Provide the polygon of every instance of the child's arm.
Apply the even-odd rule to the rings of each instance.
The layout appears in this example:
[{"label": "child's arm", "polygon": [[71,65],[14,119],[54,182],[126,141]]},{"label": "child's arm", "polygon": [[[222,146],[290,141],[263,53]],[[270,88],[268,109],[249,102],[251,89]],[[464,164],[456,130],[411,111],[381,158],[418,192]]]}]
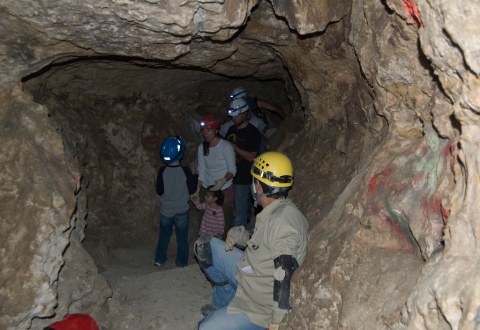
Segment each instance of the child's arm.
[{"label": "child's arm", "polygon": [[182,168],[187,179],[187,187],[190,195],[194,194],[196,192],[197,188],[198,179],[198,175],[192,173],[190,168],[185,166],[182,166]]},{"label": "child's arm", "polygon": [[205,208],[205,203],[200,203],[198,195],[192,195],[191,197],[191,201],[193,202],[197,209],[204,210]]}]

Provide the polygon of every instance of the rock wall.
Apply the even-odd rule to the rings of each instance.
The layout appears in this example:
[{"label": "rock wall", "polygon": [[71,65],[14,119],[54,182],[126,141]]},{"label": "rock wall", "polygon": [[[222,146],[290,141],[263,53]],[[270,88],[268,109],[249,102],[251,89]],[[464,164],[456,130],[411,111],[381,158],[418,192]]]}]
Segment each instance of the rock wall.
[{"label": "rock wall", "polygon": [[[99,87],[83,78],[65,80],[67,93],[43,100],[46,106],[41,106],[22,90],[21,81],[41,82],[35,78],[51,76],[65,68],[73,68],[81,61],[124,62],[152,69],[198,69],[232,78],[269,79],[281,81],[293,105],[286,125],[281,125],[270,143],[294,158],[296,182],[292,195],[311,222],[307,260],[295,276],[291,310],[281,329],[362,328],[473,329],[477,327],[479,297],[477,238],[480,234],[475,211],[478,199],[479,44],[477,40],[479,8],[475,1],[415,0],[337,2],[232,1],[190,2],[178,7],[175,1],[94,1],[74,2],[7,0],[0,5],[1,48],[0,75],[2,174],[0,178],[1,217],[0,327],[24,330],[41,324],[38,318],[60,319],[66,311],[92,312],[107,327],[109,290],[81,246],[86,224],[93,227],[92,235],[106,232],[119,214],[111,209],[87,214],[90,201],[97,205],[124,190],[134,191],[135,199],[119,200],[123,204],[139,204],[148,194],[145,186],[117,184],[102,194],[86,194],[87,190],[101,191],[107,184],[94,177],[94,168],[106,181],[141,182],[155,172],[148,158],[154,148],[150,138],[156,129],[165,135],[171,133],[163,121],[188,121],[187,113],[161,114],[162,125],[156,126],[152,108],[161,108],[161,98],[129,95],[125,98],[110,98],[82,112],[60,110],[72,106],[71,98],[84,96],[81,91]],[[102,140],[93,146],[85,164],[85,140],[75,130],[89,131],[89,121],[98,121]],[[30,90],[39,102],[49,86],[39,84]],[[104,121],[99,108],[106,107],[117,117]],[[107,153],[115,159],[102,159],[104,146],[115,146]],[[126,159],[124,169],[114,166],[117,159]],[[189,104],[199,114],[209,109]],[[83,270],[86,274],[75,280],[71,274]],[[94,99],[84,99],[81,104],[91,105]],[[220,97],[212,100],[211,106],[221,103]],[[133,209],[126,215],[137,216]]]}]

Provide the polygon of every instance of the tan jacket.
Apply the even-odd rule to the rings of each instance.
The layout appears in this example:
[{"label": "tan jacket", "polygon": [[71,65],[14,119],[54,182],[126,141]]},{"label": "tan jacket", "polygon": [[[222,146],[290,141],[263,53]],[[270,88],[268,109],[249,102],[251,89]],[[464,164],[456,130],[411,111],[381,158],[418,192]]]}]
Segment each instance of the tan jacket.
[{"label": "tan jacket", "polygon": [[228,307],[228,312],[244,312],[252,322],[263,327],[268,327],[269,323],[279,323],[287,311],[279,309],[277,303],[273,301],[274,274],[274,259],[281,255],[291,255],[295,257],[300,266],[303,262],[306,252],[308,225],[308,221],[291,200],[282,198],[275,201],[262,210],[257,216],[255,230],[252,238],[248,241],[244,256],[237,264],[238,274],[236,278],[238,282],[238,287],[234,298]]}]

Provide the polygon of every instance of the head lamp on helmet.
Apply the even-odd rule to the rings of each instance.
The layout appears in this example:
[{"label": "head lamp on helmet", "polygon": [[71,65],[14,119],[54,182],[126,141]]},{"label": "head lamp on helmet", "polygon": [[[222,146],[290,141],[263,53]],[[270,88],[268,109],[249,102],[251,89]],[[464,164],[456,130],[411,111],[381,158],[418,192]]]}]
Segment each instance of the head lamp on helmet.
[{"label": "head lamp on helmet", "polygon": [[229,108],[227,110],[227,114],[232,117],[240,114],[246,112],[249,108],[249,107],[245,99],[241,98],[238,98],[233,100],[230,104]]},{"label": "head lamp on helmet", "polygon": [[247,95],[246,90],[242,87],[236,87],[230,94],[230,98],[233,100],[239,98],[245,98]]},{"label": "head lamp on helmet", "polygon": [[204,117],[200,123],[201,128],[214,129],[219,129],[220,127],[220,123],[216,118],[216,117],[212,115],[208,115]]},{"label": "head lamp on helmet", "polygon": [[280,152],[271,151],[262,154],[257,157],[254,162],[251,169],[251,175],[268,186],[276,188],[290,188],[293,184],[293,167],[289,158]]},{"label": "head lamp on helmet", "polygon": [[168,165],[181,160],[185,152],[185,144],[184,140],[180,137],[169,137],[164,140],[160,149],[160,156],[163,162]]}]

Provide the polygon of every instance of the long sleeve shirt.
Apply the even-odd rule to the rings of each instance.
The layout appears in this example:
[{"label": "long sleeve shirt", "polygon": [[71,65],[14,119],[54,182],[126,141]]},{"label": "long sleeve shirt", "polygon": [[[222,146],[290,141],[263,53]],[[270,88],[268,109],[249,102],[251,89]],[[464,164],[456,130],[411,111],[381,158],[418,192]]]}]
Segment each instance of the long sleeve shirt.
[{"label": "long sleeve shirt", "polygon": [[189,208],[189,198],[196,190],[197,182],[197,178],[188,167],[178,165],[176,166],[163,166],[159,169],[156,182],[156,190],[158,195],[160,195],[160,213],[165,216],[170,217],[176,214],[186,212]]},{"label": "long sleeve shirt", "polygon": [[224,231],[224,214],[222,206],[217,206],[219,205],[212,206],[204,202],[202,203],[198,202],[194,202],[196,207],[201,210],[205,210],[201,223],[199,233],[201,235],[223,235]]},{"label": "long sleeve shirt", "polygon": [[[235,176],[236,172],[235,156],[233,146],[228,142],[222,139],[220,139],[216,146],[209,148],[209,154],[204,157],[203,148],[203,144],[199,145],[197,154],[198,164],[198,171],[199,175],[198,179],[202,182],[203,187],[207,188],[207,187],[215,184],[215,181],[225,177],[226,173],[229,172]],[[222,188],[224,190],[232,185],[233,180],[231,179],[226,182]]]}]

